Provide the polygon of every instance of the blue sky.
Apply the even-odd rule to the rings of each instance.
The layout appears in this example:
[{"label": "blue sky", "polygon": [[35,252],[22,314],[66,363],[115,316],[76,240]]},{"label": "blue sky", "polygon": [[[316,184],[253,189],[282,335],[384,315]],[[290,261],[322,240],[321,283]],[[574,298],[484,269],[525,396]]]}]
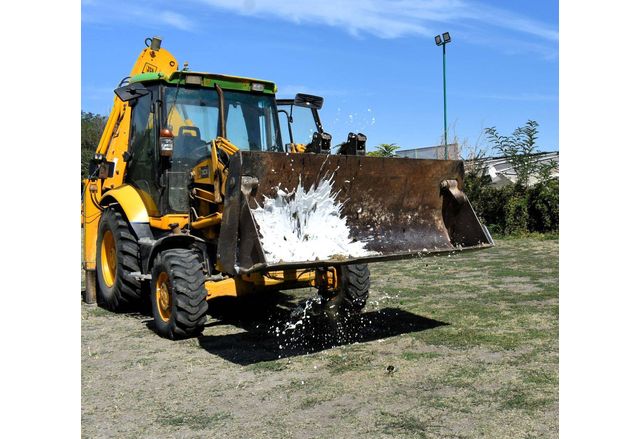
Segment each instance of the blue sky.
[{"label": "blue sky", "polygon": [[482,128],[494,126],[503,134],[508,134],[531,118],[540,124],[539,146],[541,150],[558,150],[558,1],[378,0],[358,1],[242,0],[123,1],[82,0],[82,110],[108,115],[113,98],[113,89],[130,70],[147,36],[163,36],[163,47],[171,51],[181,64],[188,60],[191,69],[269,79],[278,83],[280,97],[292,97],[297,91],[325,96],[325,105],[320,113],[326,129],[332,134],[335,142],[343,141],[350,130],[367,134],[369,150],[379,143],[395,143],[405,148],[439,144],[443,132],[442,51],[433,41],[435,34],[450,31],[453,42],[447,46],[447,79],[449,142],[456,135],[470,144],[483,143]]}]

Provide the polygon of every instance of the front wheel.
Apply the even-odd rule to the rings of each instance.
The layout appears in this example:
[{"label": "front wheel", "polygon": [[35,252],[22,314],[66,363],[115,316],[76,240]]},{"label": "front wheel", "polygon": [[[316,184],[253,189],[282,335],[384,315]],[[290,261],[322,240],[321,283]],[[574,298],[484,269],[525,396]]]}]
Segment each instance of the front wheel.
[{"label": "front wheel", "polygon": [[172,249],[161,252],[155,260],[152,272],[152,279],[150,299],[156,330],[161,336],[171,339],[180,339],[199,335],[204,327],[208,305],[206,301],[205,276],[201,259],[195,251],[186,249]]},{"label": "front wheel", "polygon": [[364,309],[369,295],[370,281],[370,272],[367,264],[354,264],[352,265],[344,265],[339,268],[339,279],[340,285],[338,291],[326,303],[326,310],[331,314],[337,313],[344,316],[359,313]]}]

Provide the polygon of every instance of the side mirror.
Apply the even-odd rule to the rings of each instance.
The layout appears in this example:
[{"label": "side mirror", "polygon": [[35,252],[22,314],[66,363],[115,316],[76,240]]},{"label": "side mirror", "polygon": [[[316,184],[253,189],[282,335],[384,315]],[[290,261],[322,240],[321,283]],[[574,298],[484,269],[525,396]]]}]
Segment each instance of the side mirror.
[{"label": "side mirror", "polygon": [[309,95],[307,94],[297,93],[294,99],[294,105],[307,108],[317,109],[318,110],[322,108],[324,99],[319,96]]},{"label": "side mirror", "polygon": [[125,86],[117,88],[114,91],[118,98],[124,102],[144,96],[150,93],[150,92],[143,84],[139,83],[132,83]]}]

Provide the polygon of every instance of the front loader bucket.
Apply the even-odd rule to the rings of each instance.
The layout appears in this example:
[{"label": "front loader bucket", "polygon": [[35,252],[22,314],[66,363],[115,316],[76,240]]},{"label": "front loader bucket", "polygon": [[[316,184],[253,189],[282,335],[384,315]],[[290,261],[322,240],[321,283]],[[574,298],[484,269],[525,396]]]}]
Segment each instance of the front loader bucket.
[{"label": "front loader bucket", "polygon": [[[218,262],[224,271],[233,275],[290,268],[319,267],[407,258],[415,256],[430,256],[457,251],[482,249],[494,246],[490,234],[480,222],[465,195],[461,191],[464,173],[463,162],[450,160],[428,160],[341,155],[293,154],[266,152],[238,152],[232,156],[229,164],[223,217],[218,245]],[[315,235],[329,233],[328,239],[341,242],[319,243]]]}]

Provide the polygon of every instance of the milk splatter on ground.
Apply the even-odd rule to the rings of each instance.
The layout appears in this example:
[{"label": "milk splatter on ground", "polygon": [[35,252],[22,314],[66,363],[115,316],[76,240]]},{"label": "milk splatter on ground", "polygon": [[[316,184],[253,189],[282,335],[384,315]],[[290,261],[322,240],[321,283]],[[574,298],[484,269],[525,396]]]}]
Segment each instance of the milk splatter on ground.
[{"label": "milk splatter on ground", "polygon": [[260,231],[262,245],[267,262],[294,262],[311,261],[336,257],[358,257],[378,254],[365,248],[366,242],[354,241],[350,236],[350,231],[345,218],[341,214],[343,203],[336,201],[337,193],[332,193],[333,175],[312,186],[306,191],[300,181],[296,189],[289,193],[277,187],[275,199],[265,195],[263,206],[252,210]]},{"label": "milk splatter on ground", "polygon": [[276,339],[274,347],[278,358],[285,358],[293,355],[306,354],[347,344],[356,344],[367,340],[371,335],[385,330],[385,322],[394,311],[387,306],[398,300],[398,294],[394,295],[385,294],[376,300],[372,300],[367,307],[367,311],[360,314],[346,311],[339,312],[331,303],[317,296],[299,302],[288,317],[269,318],[265,328],[267,333]]}]

